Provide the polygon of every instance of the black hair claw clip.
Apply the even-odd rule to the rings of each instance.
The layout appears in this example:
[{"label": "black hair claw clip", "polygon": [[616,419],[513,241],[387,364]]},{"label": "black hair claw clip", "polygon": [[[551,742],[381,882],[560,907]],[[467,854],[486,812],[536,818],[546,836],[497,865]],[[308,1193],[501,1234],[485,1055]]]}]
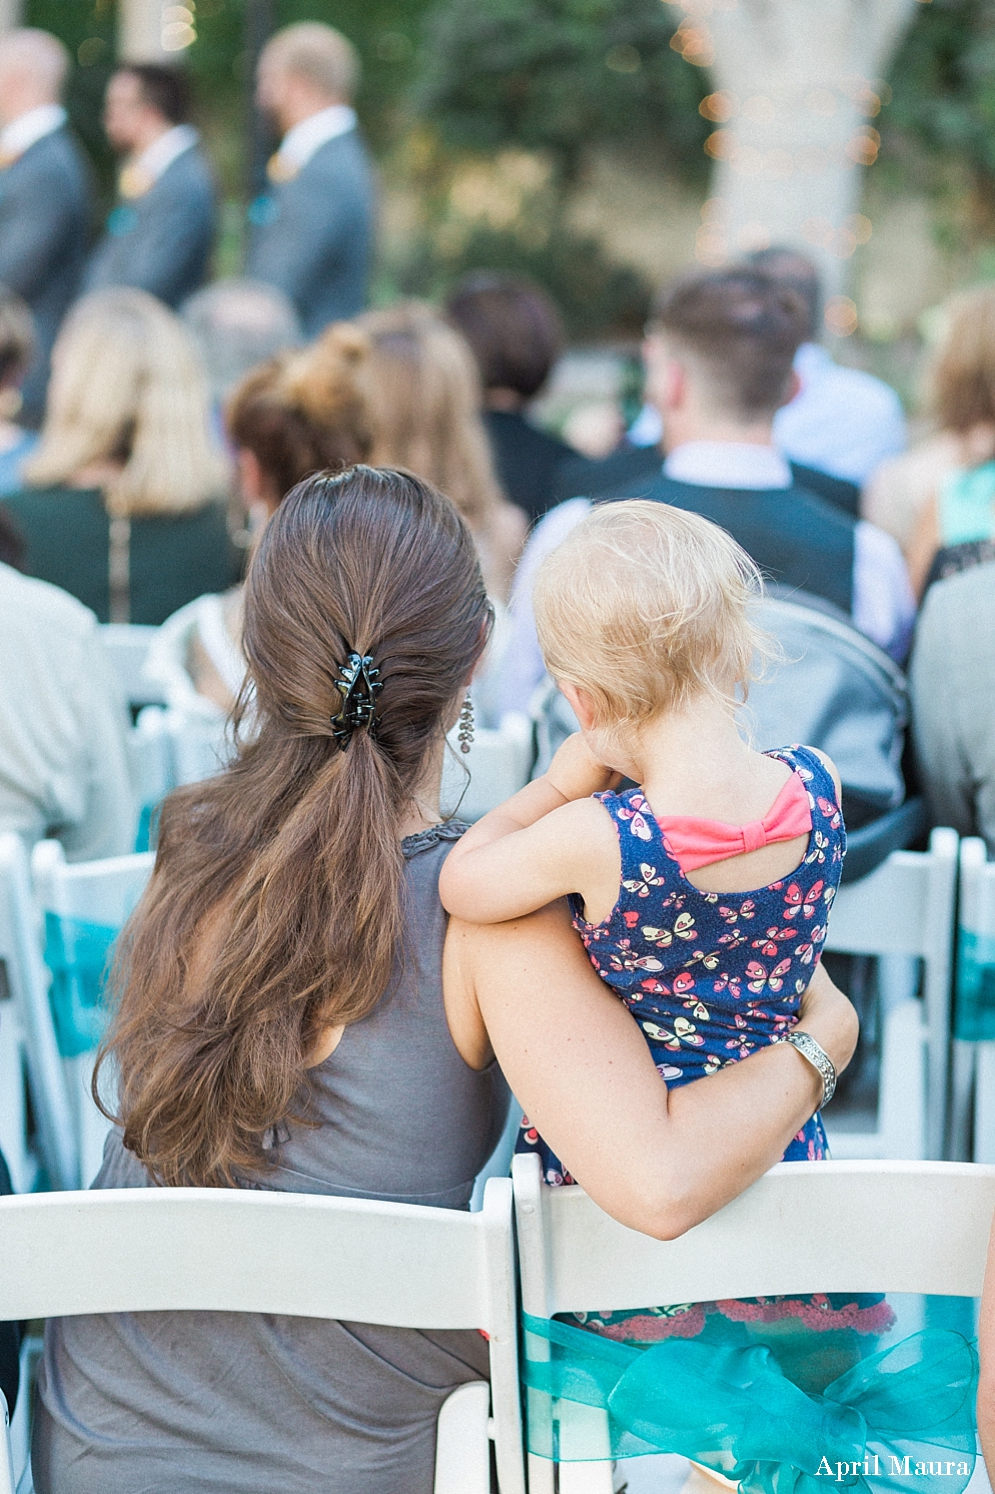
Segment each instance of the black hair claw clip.
[{"label": "black hair claw clip", "polygon": [[346,750],[354,732],[362,728],[371,728],[374,722],[376,695],[384,686],[379,677],[379,670],[374,667],[372,656],[351,652],[345,664],[340,666],[335,686],[343,698],[339,712],[331,717],[334,736],[342,750]]}]

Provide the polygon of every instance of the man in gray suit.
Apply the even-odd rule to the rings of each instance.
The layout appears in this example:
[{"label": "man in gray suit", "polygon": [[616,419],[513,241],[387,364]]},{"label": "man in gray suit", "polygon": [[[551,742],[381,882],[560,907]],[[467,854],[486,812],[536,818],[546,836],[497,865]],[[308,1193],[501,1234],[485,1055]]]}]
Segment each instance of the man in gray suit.
[{"label": "man in gray suit", "polygon": [[120,174],[118,199],[108,218],[105,234],[93,252],[86,274],[85,290],[125,285],[145,290],[174,308],[200,287],[206,279],[216,226],[216,197],[210,171],[198,144],[199,134],[188,122],[190,92],[184,75],[173,69],[152,64],[130,64],[122,67],[110,78],[105,99],[104,128],[112,147],[127,158]]},{"label": "man in gray suit", "polygon": [[283,142],[267,168],[271,187],[250,206],[251,236],[246,274],[281,289],[296,306],[306,337],[317,335],[328,323],[356,315],[365,305],[372,248],[374,194],[371,168],[350,103],[360,67],[354,48],[339,32],[322,23],[295,23],[274,35],[262,52],[257,75],[257,101],[279,129]]},{"label": "man in gray suit", "polygon": [[69,67],[69,55],[60,41],[44,31],[27,28],[12,31],[0,40],[0,280],[27,302],[34,317],[37,349],[23,388],[22,422],[30,426],[41,423],[51,348],[64,312],[77,292],[86,252],[89,225],[88,178],[82,155],[66,126],[66,114],[59,101]]}]

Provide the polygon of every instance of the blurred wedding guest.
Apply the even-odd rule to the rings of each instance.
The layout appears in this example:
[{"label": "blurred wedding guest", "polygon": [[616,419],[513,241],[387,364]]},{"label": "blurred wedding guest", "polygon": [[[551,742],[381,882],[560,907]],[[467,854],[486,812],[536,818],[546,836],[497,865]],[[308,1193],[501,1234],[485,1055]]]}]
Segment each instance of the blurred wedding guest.
[{"label": "blurred wedding guest", "polygon": [[535,521],[555,502],[556,471],[579,455],[578,451],[527,419],[526,407],[542,390],[562,349],[563,335],[558,311],[544,291],[524,278],[493,272],[472,272],[459,281],[444,304],[447,317],[466,338],[478,363],[484,394],[484,420],[504,493]]},{"label": "blurred wedding guest", "polygon": [[14,491],[21,485],[20,469],[24,461],[37,443],[37,434],[25,429],[17,420],[23,405],[20,385],[31,360],[35,341],[31,315],[25,303],[0,284],[0,495]]},{"label": "blurred wedding guest", "polygon": [[88,177],[84,159],[69,130],[60,100],[70,65],[69,54],[61,42],[43,30],[15,29],[0,38],[0,281],[27,302],[34,320],[36,341],[33,360],[24,384],[22,417],[27,425],[38,426],[42,416],[51,348],[66,309],[77,293],[89,234]]},{"label": "blurred wedding guest", "polygon": [[0,668],[0,830],[19,833],[29,847],[46,835],[60,838],[70,859],[87,860],[128,853],[134,848],[135,814],[126,758],[126,712],[92,612],[57,587],[24,576],[0,562],[0,637],[3,641]]},{"label": "blurred wedding guest", "polygon": [[883,461],[905,449],[906,441],[905,417],[899,397],[886,383],[867,372],[837,364],[818,340],[823,322],[822,294],[816,265],[807,255],[785,247],[776,247],[751,254],[747,261],[799,295],[806,309],[805,336],[793,362],[799,390],[776,414],[773,427],[775,443],[790,461],[862,486]]},{"label": "blurred wedding guest", "polygon": [[980,835],[986,840],[990,855],[995,855],[995,564],[989,562],[931,585],[918,620],[910,670],[913,732],[917,758],[933,824],[950,825],[962,835]]},{"label": "blurred wedding guest", "polygon": [[229,538],[226,505],[228,469],[210,437],[208,391],[192,339],[175,314],[151,296],[132,288],[91,293],[73,308],[56,343],[48,408],[39,445],[24,468],[25,488],[2,501],[25,542],[25,571],[70,591],[105,621],[159,624],[179,606],[206,591],[223,590],[238,578],[239,562]]},{"label": "blurred wedding guest", "polygon": [[199,291],[185,302],[180,314],[198,344],[213,398],[222,403],[247,374],[258,365],[302,341],[301,327],[295,309],[287,296],[273,286],[243,278],[220,279]]},{"label": "blurred wedding guest", "polygon": [[915,450],[907,455],[906,481],[919,506],[907,545],[910,573],[920,596],[930,582],[995,558],[995,290],[985,287],[965,294],[951,302],[947,329],[932,372],[932,405],[940,432],[927,447],[920,472],[914,472]]},{"label": "blurred wedding guest", "polygon": [[216,227],[216,197],[210,170],[199,144],[199,133],[189,122],[190,99],[187,78],[177,69],[154,64],[136,63],[123,65],[112,75],[106,90],[103,123],[109,144],[125,161],[118,178],[118,197],[86,269],[85,290],[124,285],[144,290],[175,308],[206,280]]},{"label": "blurred wedding guest", "polygon": [[300,22],[276,33],[261,53],[257,76],[257,102],[282,136],[280,147],[268,165],[269,189],[249,207],[251,229],[246,274],[283,290],[297,308],[306,336],[313,337],[334,321],[352,317],[365,306],[373,245],[374,189],[371,167],[351,103],[359,74],[359,59],[351,43],[340,32],[320,22]]},{"label": "blurred wedding guest", "polygon": [[[806,327],[806,308],[798,293],[759,270],[735,266],[727,270],[693,273],[666,287],[656,303],[644,349],[648,397],[661,416],[666,459],[645,477],[619,486],[605,501],[642,497],[698,513],[727,529],[774,583],[815,594],[849,616],[856,627],[900,661],[907,652],[915,606],[902,553],[893,538],[805,487],[774,442],[774,416],[791,389],[793,357]],[[510,638],[502,671],[501,702],[506,711],[527,700],[544,673],[531,606],[531,589],[537,567],[591,508],[589,498],[574,498],[550,511],[532,534],[516,576]]]},{"label": "blurred wedding guest", "polygon": [[475,360],[464,338],[426,305],[412,302],[364,314],[356,323],[368,336],[372,347],[370,389],[374,444],[370,461],[375,466],[401,466],[439,487],[454,502],[474,536],[488,593],[497,602],[506,602],[529,522],[523,509],[507,501],[497,481],[487,435],[480,413],[481,388]]},{"label": "blurred wedding guest", "polygon": [[[256,367],[236,388],[225,411],[226,434],[237,455],[240,492],[256,542],[287,492],[315,472],[336,472],[367,459],[372,445],[367,397],[368,345],[365,338],[347,323],[331,328],[319,344],[279,355]],[[207,719],[218,719],[232,710],[247,668],[242,646],[243,587],[235,587],[223,594],[206,593],[180,609],[164,623],[152,645],[144,672],[161,686],[170,707]]]}]

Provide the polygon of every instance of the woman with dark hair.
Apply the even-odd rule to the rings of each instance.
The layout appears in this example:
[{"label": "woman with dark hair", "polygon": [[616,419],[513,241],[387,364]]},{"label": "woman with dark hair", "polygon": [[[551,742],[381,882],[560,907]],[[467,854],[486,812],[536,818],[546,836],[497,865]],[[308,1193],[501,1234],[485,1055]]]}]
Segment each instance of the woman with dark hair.
[{"label": "woman with dark hair", "polygon": [[[491,615],[471,534],[451,503],[425,482],[396,471],[359,467],[304,482],[283,501],[265,530],[247,581],[244,644],[254,688],[252,731],[222,775],[175,792],[163,807],[156,871],[120,942],[113,979],[116,1010],[97,1076],[117,1073],[116,1122],[95,1187],[205,1185],[282,1189],[463,1208],[504,1121],[508,1097],[494,1058],[548,1141],[598,1202],[630,1226],[670,1238],[734,1197],[772,1164],[818,1105],[823,1080],[785,1043],[668,1095],[635,1023],[595,975],[561,908],[487,930],[446,922],[436,890],[441,863],[464,827],[442,821],[437,802],[444,744],[489,631]],[[486,1375],[486,1345],[479,1335],[259,1315],[155,1313],[51,1319],[40,1378],[33,1465],[37,1494],[315,1494],[431,1494],[437,1411],[456,1385]],[[805,1026],[841,1068],[856,1040],[852,1009],[820,975],[806,996]]]},{"label": "woman with dark hair", "polygon": [[484,419],[501,483],[512,502],[524,509],[534,523],[560,497],[556,485],[557,472],[566,463],[580,461],[580,455],[574,448],[528,421],[523,411],[542,390],[561,351],[564,338],[559,313],[548,295],[538,286],[523,278],[494,272],[474,272],[461,279],[445,301],[447,318],[464,335],[476,358],[484,388]]}]

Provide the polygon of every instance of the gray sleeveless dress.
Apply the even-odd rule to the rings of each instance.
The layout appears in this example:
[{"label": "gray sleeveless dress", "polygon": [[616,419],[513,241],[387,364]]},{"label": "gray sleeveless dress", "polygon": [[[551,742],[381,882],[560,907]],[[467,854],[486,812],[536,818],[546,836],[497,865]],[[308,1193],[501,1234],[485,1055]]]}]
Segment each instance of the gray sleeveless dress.
[{"label": "gray sleeveless dress", "polygon": [[[32,1465],[37,1494],[432,1494],[435,1420],[442,1402],[457,1385],[487,1375],[487,1345],[476,1332],[423,1332],[315,1319],[219,1313],[146,1313],[64,1318],[48,1322],[39,1386]],[[463,827],[449,824],[406,839],[406,955],[390,988],[369,1018],[347,1028],[334,1054],[313,1073],[320,1128],[283,1129],[271,1139],[275,1165],[253,1186],[465,1209],[477,1174],[496,1144],[507,1113],[508,1093],[496,1064],[478,1074],[461,1061],[448,1031],[442,998],[441,963],[446,920],[437,895],[438,870]],[[112,1133],[94,1188],[150,1186],[145,1169]]]}]

